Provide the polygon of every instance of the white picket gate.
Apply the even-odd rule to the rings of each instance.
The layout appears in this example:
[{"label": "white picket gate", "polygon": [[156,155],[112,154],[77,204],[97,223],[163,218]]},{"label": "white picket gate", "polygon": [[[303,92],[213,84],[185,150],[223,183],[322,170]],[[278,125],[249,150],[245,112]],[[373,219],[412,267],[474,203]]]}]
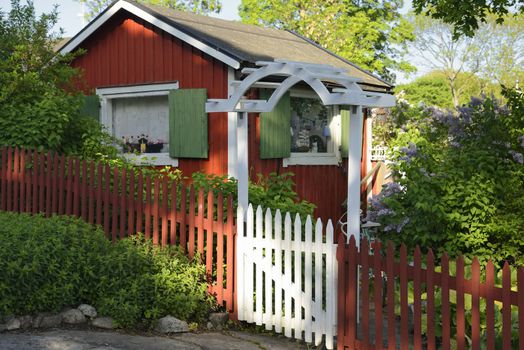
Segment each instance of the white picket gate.
[{"label": "white picket gate", "polygon": [[293,227],[291,216],[287,212],[283,224],[280,211],[276,210],[274,221],[270,209],[266,210],[265,217],[261,207],[257,208],[255,216],[252,205],[248,206],[245,229],[241,223],[245,221],[243,208],[238,209],[237,257],[237,297],[238,319],[259,325],[265,325],[266,329],[280,333],[284,332],[285,336],[301,339],[313,344],[313,334],[315,345],[319,345],[324,334],[327,349],[333,349],[333,345],[336,327],[337,275],[336,245],[333,241],[333,226],[330,220],[324,233],[321,219],[317,220],[313,234],[312,219],[308,216],[304,227],[297,214]]}]

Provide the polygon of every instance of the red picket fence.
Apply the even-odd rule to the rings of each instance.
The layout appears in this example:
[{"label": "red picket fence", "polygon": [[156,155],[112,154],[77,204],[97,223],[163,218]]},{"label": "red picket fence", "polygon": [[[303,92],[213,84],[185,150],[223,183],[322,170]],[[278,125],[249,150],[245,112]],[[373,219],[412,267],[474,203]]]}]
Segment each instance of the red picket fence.
[{"label": "red picket fence", "polygon": [[0,167],[0,210],[35,214],[42,213],[48,217],[54,214],[78,216],[90,223],[100,225],[112,241],[141,232],[155,244],[179,246],[192,258],[197,251],[205,263],[210,282],[210,292],[216,295],[218,303],[225,305],[229,312],[234,311],[234,248],[236,230],[232,197],[228,197],[225,205],[221,193],[215,198],[211,190],[206,196],[202,189],[196,194],[193,187],[177,186],[177,182],[164,178],[153,178],[135,172],[85,160],[22,149],[2,148]]},{"label": "red picket fence", "polygon": [[[418,248],[414,251],[413,262],[408,261],[406,246],[401,248],[399,260],[395,259],[393,245],[388,245],[385,255],[379,242],[370,243],[363,239],[360,251],[352,238],[349,245],[340,240],[337,253],[338,263],[338,322],[337,343],[338,349],[459,349],[481,349],[481,344],[488,349],[524,349],[524,312],[517,312],[524,308],[524,269],[520,268],[516,272],[517,286],[512,288],[512,271],[507,262],[497,276],[493,263],[488,262],[482,272],[477,258],[470,266],[465,266],[464,259],[460,257],[454,263],[444,254],[438,267],[431,250],[424,258]],[[355,284],[358,277],[360,288]]]}]

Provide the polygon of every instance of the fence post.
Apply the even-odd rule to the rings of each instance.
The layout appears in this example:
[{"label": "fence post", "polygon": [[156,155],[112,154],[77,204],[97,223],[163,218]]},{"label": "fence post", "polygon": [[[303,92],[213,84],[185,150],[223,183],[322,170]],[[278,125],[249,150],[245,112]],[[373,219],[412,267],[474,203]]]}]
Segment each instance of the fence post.
[{"label": "fence post", "polygon": [[237,298],[236,299],[236,307],[238,320],[245,320],[245,294],[244,289],[246,286],[244,279],[245,273],[244,250],[244,225],[242,224],[244,221],[244,210],[240,204],[237,208],[237,225],[236,248],[236,257],[235,262],[237,274],[236,283]]},{"label": "fence post", "polygon": [[518,315],[519,331],[519,350],[524,350],[524,338],[523,334],[524,330],[524,268],[520,267],[518,268],[517,283],[518,283],[517,288],[519,316]]}]

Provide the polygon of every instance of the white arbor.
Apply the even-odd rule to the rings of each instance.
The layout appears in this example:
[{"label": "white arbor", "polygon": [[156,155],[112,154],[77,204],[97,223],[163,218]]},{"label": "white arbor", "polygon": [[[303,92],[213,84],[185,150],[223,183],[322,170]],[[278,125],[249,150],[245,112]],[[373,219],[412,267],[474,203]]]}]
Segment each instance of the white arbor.
[{"label": "white arbor", "polygon": [[[301,81],[309,85],[316,93],[324,105],[351,105],[349,129],[341,131],[349,134],[348,170],[347,211],[348,223],[347,227],[348,239],[353,234],[359,243],[360,239],[360,168],[363,116],[362,107],[392,107],[395,103],[395,96],[385,93],[364,91],[358,84],[361,79],[346,74],[346,70],[327,65],[311,64],[300,62],[280,60],[273,61],[262,61],[256,62],[257,68],[244,68],[241,73],[248,74],[246,78],[240,81],[231,82],[230,91],[234,91],[228,99],[208,99],[206,106],[206,112],[237,112],[237,165],[238,187],[238,205],[246,210],[249,204],[248,193],[248,122],[247,113],[271,112],[283,95],[292,87]],[[281,83],[266,83],[265,87],[275,89],[267,100],[251,100],[244,98],[247,91],[256,84],[264,84],[264,78],[277,76],[285,77]],[[326,83],[338,87],[329,88]]]}]

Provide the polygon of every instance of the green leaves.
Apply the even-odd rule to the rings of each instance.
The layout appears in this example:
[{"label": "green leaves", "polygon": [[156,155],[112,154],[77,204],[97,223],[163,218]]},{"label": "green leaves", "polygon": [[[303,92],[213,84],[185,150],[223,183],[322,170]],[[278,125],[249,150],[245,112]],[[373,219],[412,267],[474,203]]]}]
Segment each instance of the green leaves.
[{"label": "green leaves", "polygon": [[[524,148],[521,137],[524,133],[521,108],[522,96],[512,92],[505,92],[509,97],[509,106],[500,106],[495,99],[473,99],[469,105],[461,108],[455,113],[434,109],[422,110],[401,105],[394,114],[389,126],[395,131],[389,142],[390,146],[402,146],[393,154],[398,163],[393,166],[400,191],[388,193],[387,187],[380,201],[374,201],[375,212],[382,213],[377,218],[383,225],[382,237],[412,248],[416,245],[441,253],[446,252],[452,256],[463,254],[470,257],[477,256],[483,261],[490,257],[497,263],[507,260],[517,265],[523,265],[524,244],[520,235],[524,227],[524,209],[521,204],[524,197],[524,170],[522,155]],[[411,141],[409,148],[404,146]]]},{"label": "green leaves", "polygon": [[483,0],[469,0],[457,2],[453,0],[413,0],[413,6],[417,13],[423,13],[434,18],[443,20],[446,23],[454,25],[454,37],[457,38],[462,35],[473,36],[475,31],[479,28],[479,22],[484,23],[488,14],[495,14],[497,23],[502,23],[505,19],[504,17],[508,14],[510,9],[522,12],[524,11],[524,1],[520,0],[495,0],[491,1]]},{"label": "green leaves", "polygon": [[401,2],[397,0],[360,2],[352,1],[296,0],[291,1],[273,0],[242,0],[239,12],[243,22],[259,25],[270,26],[294,31],[321,45],[365,69],[375,72],[389,79],[394,77],[392,70],[411,72],[415,70],[413,66],[403,59],[406,49],[406,43],[413,40],[412,27],[399,13]]},{"label": "green leaves", "polygon": [[122,240],[113,245],[107,240],[100,229],[70,217],[57,217],[47,218],[22,214],[0,213],[0,319],[11,314],[23,314],[50,311],[58,311],[67,306],[75,306],[81,303],[88,303],[96,306],[101,314],[113,317],[120,327],[134,328],[141,325],[145,318],[147,327],[153,319],[168,314],[184,319],[200,320],[213,304],[207,292],[207,284],[204,266],[196,259],[190,261],[177,249],[155,247],[141,236]]},{"label": "green leaves", "polygon": [[[308,215],[312,215],[316,205],[305,200],[300,200],[294,189],[295,184],[292,178],[295,174],[288,172],[279,175],[273,172],[266,177],[261,174],[257,174],[257,182],[249,182],[249,202],[256,206],[260,205],[264,208],[279,209],[284,213],[289,212],[294,214],[298,213],[305,218]],[[232,194],[236,201],[237,184],[237,180],[226,175],[222,176],[197,172],[192,174],[193,183],[196,189],[204,188],[205,192],[212,190],[217,195],[220,191],[224,196],[224,200],[227,200],[227,195]]]},{"label": "green leaves", "polygon": [[81,81],[78,71],[69,65],[74,56],[68,55],[56,55],[54,48],[61,34],[52,31],[57,22],[57,10],[37,17],[32,2],[22,5],[19,0],[12,0],[12,9],[8,14],[0,12],[0,131],[0,145],[5,145],[57,151],[64,153],[78,155],[84,158],[101,158],[102,154],[109,158],[116,158],[116,152],[111,137],[105,133],[97,122],[84,120],[80,115],[80,107],[83,101],[79,88]]}]

